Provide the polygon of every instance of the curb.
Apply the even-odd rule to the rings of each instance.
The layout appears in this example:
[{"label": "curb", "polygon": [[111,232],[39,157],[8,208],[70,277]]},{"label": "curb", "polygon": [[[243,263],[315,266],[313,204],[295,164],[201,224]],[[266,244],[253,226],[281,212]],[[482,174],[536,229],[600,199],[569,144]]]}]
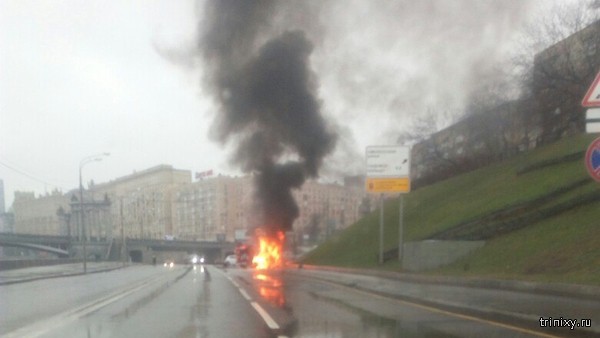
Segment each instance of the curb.
[{"label": "curb", "polygon": [[493,289],[531,293],[568,297],[586,300],[591,300],[600,301],[600,287],[596,286],[573,284],[551,283],[544,283],[524,281],[507,280],[443,276],[436,276],[402,273],[397,272],[363,269],[346,268],[329,266],[303,265],[303,269],[327,271],[373,276],[402,281],[416,283],[439,284],[480,288],[487,289]]},{"label": "curb", "polygon": [[[450,277],[415,275],[411,275],[393,272],[358,269],[306,265],[302,267],[308,270],[336,272],[341,273],[372,276],[401,281],[434,284],[439,284],[490,289],[498,289],[511,291],[528,292],[565,296],[565,291],[573,297],[573,291],[581,291],[578,287],[583,287],[583,293],[576,293],[574,298],[580,298],[586,300],[596,300],[600,299],[598,291],[591,298],[585,294],[600,288],[566,284],[548,285],[539,283],[501,280],[467,279],[456,277]],[[312,276],[307,278],[315,279],[366,292],[436,308],[484,318],[498,318],[502,321],[513,324],[515,322],[523,327],[539,328],[531,324],[540,319],[538,315],[517,313],[496,309],[469,305],[461,303],[447,302],[404,295],[392,294],[376,290],[353,283],[346,283],[323,277]],[[570,333],[580,337],[597,336],[600,332],[600,328],[586,328],[580,327],[576,333]],[[566,290],[553,290],[553,288],[566,288]],[[557,332],[548,331],[549,334],[555,335]]]},{"label": "curb", "polygon": [[[65,277],[71,277],[75,276],[86,275],[82,272],[77,273],[57,274],[48,275],[30,278],[14,280],[10,281],[0,281],[0,286],[7,285],[23,283],[46,279],[49,279]],[[111,271],[124,268],[126,268],[122,266],[118,266],[120,267],[116,267],[90,271],[88,271],[87,274],[91,274]]]}]

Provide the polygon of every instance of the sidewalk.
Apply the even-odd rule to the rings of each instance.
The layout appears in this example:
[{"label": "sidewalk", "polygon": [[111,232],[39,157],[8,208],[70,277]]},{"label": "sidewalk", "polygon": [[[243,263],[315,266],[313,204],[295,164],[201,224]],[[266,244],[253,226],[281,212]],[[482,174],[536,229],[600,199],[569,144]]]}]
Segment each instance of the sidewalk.
[{"label": "sidewalk", "polygon": [[[575,327],[575,333],[600,334],[600,288],[591,286],[535,283],[531,282],[491,280],[467,278],[418,275],[379,271],[330,267],[305,266],[298,270],[288,269],[289,272],[312,277],[385,296],[445,309],[453,310],[487,318],[499,318],[512,323],[521,323],[525,325],[538,325],[540,318],[591,319],[591,328]],[[558,335],[566,332],[557,331]]]},{"label": "sidewalk", "polygon": [[[32,281],[42,279],[81,275],[83,272],[83,267],[82,263],[71,263],[69,264],[65,264],[45,266],[34,267],[19,269],[15,269],[0,271],[0,285],[4,285]],[[114,270],[124,267],[121,262],[87,262],[87,273],[95,273]]]}]

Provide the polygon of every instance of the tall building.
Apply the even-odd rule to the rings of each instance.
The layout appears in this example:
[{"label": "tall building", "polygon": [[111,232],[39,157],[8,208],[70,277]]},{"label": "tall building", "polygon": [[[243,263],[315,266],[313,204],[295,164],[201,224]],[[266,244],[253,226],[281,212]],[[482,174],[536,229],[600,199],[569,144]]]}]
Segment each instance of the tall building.
[{"label": "tall building", "polygon": [[[79,240],[83,240],[84,234],[88,241],[92,238],[98,239],[109,239],[113,238],[113,217],[111,213],[111,202],[106,194],[99,200],[91,198],[91,194],[84,195],[83,203],[79,202],[79,195],[73,192],[70,195],[70,213],[66,212],[63,208],[59,208],[56,213],[60,221],[64,224],[62,228],[67,228],[66,235]],[[85,232],[82,225],[85,224]],[[83,220],[81,217],[83,212]]]},{"label": "tall building", "polygon": [[[79,190],[75,189],[66,194],[58,192],[36,198],[33,193],[15,192],[15,232],[51,235],[69,235],[73,238],[82,239],[83,233],[79,216],[82,209],[88,238],[111,239],[122,232],[127,238],[150,238],[154,239],[175,238],[184,240],[233,241],[249,230],[260,225],[259,218],[253,211],[254,197],[253,176],[234,177],[226,176],[207,177],[192,183],[190,171],[176,169],[168,165],[160,165],[101,184],[91,184],[84,192],[82,201],[80,201]],[[294,224],[294,230],[302,239],[305,235],[314,240],[319,240],[357,221],[364,213],[362,205],[365,198],[364,177],[345,180],[345,185],[319,183],[315,181],[306,182],[302,188],[292,191],[301,213]]]},{"label": "tall building", "polygon": [[[209,178],[181,187],[176,196],[175,221],[178,238],[193,240],[216,240],[220,238],[229,241],[237,240],[236,235],[260,226],[259,219],[253,211],[254,195],[253,177],[249,176],[241,177],[218,176],[213,178]],[[307,234],[316,241],[322,239],[336,231],[342,229],[355,222],[362,216],[361,205],[365,197],[364,180],[358,179],[348,181],[348,185],[332,184],[326,184],[313,181],[306,182],[301,189],[292,191],[300,211],[299,216],[294,223],[293,230],[301,237]]]},{"label": "tall building", "polygon": [[352,224],[362,217],[361,205],[366,195],[364,183],[359,185],[360,178],[346,180],[347,185],[342,185],[335,183],[321,183],[314,181],[305,182],[301,189],[297,190],[293,193],[300,210],[299,216],[294,223],[293,227],[300,241],[310,240],[314,242],[326,238],[334,232],[343,229]]},{"label": "tall building", "polygon": [[4,214],[5,212],[5,201],[4,188],[4,184],[2,179],[0,179],[0,214]]},{"label": "tall building", "polygon": [[191,171],[175,169],[169,165],[159,165],[154,167],[119,178],[109,182],[90,186],[88,193],[92,199],[106,195],[111,202],[111,211],[113,228],[112,232],[116,234],[120,233],[120,227],[122,223],[124,235],[131,238],[150,238],[159,239],[173,235],[178,231],[175,227],[173,214],[175,197],[175,193],[181,186],[191,185]]},{"label": "tall building", "polygon": [[66,235],[68,231],[64,224],[58,216],[57,211],[62,207],[64,211],[69,209],[69,198],[57,189],[48,194],[37,196],[32,192],[15,192],[15,198],[13,203],[14,217],[14,232],[28,234],[55,235]]},{"label": "tall building", "polygon": [[10,213],[6,213],[0,214],[0,232],[10,233],[14,232],[14,214],[9,212]]},{"label": "tall building", "polygon": [[[14,213],[7,213],[5,207],[5,202],[4,187],[3,180],[0,179],[0,232],[13,232],[14,218]],[[1,254],[1,247],[0,252]]]},{"label": "tall building", "polygon": [[176,236],[181,239],[198,240],[221,240],[234,241],[235,231],[249,228],[251,203],[252,199],[252,185],[250,176],[240,177],[218,176],[200,180],[189,185],[181,186],[176,194],[175,203],[176,204],[174,217],[177,231]]}]

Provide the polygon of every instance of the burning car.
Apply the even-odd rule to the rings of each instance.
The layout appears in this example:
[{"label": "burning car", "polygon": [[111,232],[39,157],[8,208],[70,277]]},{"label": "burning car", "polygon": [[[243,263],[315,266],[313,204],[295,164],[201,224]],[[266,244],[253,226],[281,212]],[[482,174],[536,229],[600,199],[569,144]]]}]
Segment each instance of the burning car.
[{"label": "burning car", "polygon": [[238,245],[235,250],[235,254],[236,260],[237,263],[240,267],[245,268],[252,265],[252,246],[249,244],[244,243],[242,244],[238,244]]},{"label": "burning car", "polygon": [[285,235],[282,231],[278,231],[274,234],[269,234],[264,231],[258,230],[257,233],[258,248],[257,252],[253,258],[252,263],[255,268],[260,270],[277,268],[281,268],[283,264],[283,248],[285,240]]},{"label": "burning car", "polygon": [[262,229],[257,229],[252,239],[244,243],[240,243],[236,246],[235,253],[236,263],[242,268],[251,267],[261,270],[267,269],[280,268],[283,264],[283,248],[285,241],[285,235],[282,231],[278,231],[272,234],[267,232]]}]

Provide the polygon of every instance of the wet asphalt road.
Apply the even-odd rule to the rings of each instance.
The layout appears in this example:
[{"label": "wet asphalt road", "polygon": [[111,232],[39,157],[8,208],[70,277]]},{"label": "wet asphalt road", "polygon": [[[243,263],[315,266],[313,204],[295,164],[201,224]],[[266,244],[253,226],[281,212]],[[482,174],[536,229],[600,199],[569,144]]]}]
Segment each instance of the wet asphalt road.
[{"label": "wet asphalt road", "polygon": [[173,268],[138,266],[102,273],[0,286],[0,336],[7,337],[276,337],[280,336],[297,337],[521,337],[544,336],[541,332],[439,310],[365,292],[321,280],[317,280],[298,272],[292,273],[284,271],[263,272],[240,269],[224,269],[213,266],[177,266]]}]

